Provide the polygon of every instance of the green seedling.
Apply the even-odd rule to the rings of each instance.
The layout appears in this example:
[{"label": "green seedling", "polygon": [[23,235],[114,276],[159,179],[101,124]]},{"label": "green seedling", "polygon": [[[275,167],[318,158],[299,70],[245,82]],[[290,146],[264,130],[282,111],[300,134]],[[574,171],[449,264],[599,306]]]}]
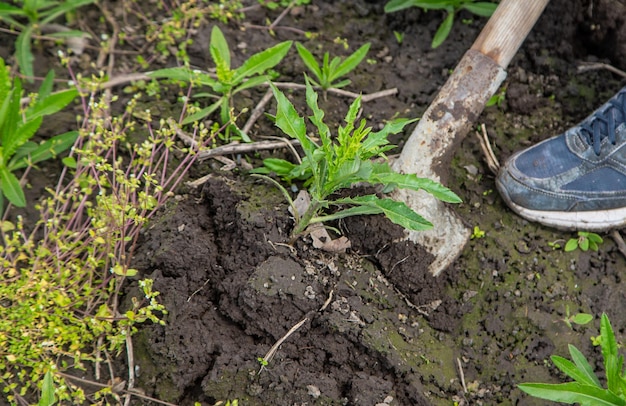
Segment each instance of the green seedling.
[{"label": "green seedling", "polygon": [[[233,106],[233,96],[244,90],[265,84],[271,79],[266,73],[280,62],[290,49],[292,42],[288,40],[251,56],[239,68],[231,69],[231,56],[228,44],[222,32],[218,27],[214,26],[211,34],[210,53],[212,59],[216,66],[216,77],[199,71],[193,71],[186,67],[168,68],[155,71],[147,75],[154,78],[167,78],[187,82],[194,86],[208,86],[218,95],[197,94],[196,97],[206,96],[216,99],[213,103],[197,112],[190,115],[184,119],[183,124],[187,124],[201,120],[219,109],[220,113],[220,120],[223,125],[231,122],[231,110]],[[228,127],[229,131],[234,131],[241,136],[244,140],[249,141],[247,135],[243,133],[233,124]]]},{"label": "green seedling", "polygon": [[403,32],[393,31],[394,36],[398,44],[401,45],[403,42],[405,34]]},{"label": "green seedling", "polygon": [[470,239],[477,239],[484,238],[486,234],[486,232],[480,229],[479,226],[474,226],[472,236],[471,234]]},{"label": "green seedling", "polygon": [[564,247],[564,251],[568,252],[576,250],[578,248],[585,252],[589,250],[596,251],[598,250],[598,245],[602,243],[603,239],[597,234],[592,232],[578,231],[578,237],[569,239]]},{"label": "green seedling", "polygon": [[526,383],[518,385],[521,390],[535,397],[552,401],[570,404],[578,403],[582,406],[615,405],[626,406],[626,376],[623,370],[623,356],[618,354],[618,345],[611,325],[607,315],[603,314],[601,319],[600,336],[600,344],[605,371],[607,388],[603,387],[588,361],[580,351],[572,345],[568,346],[572,361],[554,354],[551,359],[555,366],[574,381],[563,383],[555,384],[535,383]]},{"label": "green seedling", "polygon": [[503,88],[502,90],[491,97],[487,102],[485,106],[490,107],[494,106],[501,107],[506,98],[506,88]]},{"label": "green seedling", "polygon": [[31,167],[37,163],[49,159],[66,150],[74,143],[78,133],[73,131],[55,136],[39,144],[29,141],[42,125],[43,117],[56,113],[72,102],[77,95],[76,89],[69,89],[58,92],[52,94],[54,75],[53,70],[49,72],[29,105],[24,110],[20,102],[23,94],[22,81],[16,77],[11,79],[8,68],[0,57],[0,213],[4,212],[4,196],[15,206],[22,207],[26,206],[26,199],[19,180],[14,173],[16,170]]},{"label": "green seedling", "polygon": [[261,366],[262,367],[267,367],[269,363],[264,357],[258,357],[257,360]]},{"label": "green seedling", "polygon": [[[48,0],[44,1],[38,0],[23,0],[14,2],[20,6],[12,5],[6,2],[0,2],[0,21],[3,21],[20,30],[20,33],[17,38],[15,44],[15,54],[18,65],[22,74],[31,82],[34,75],[33,63],[34,59],[32,51],[32,37],[43,27],[63,15],[75,12],[80,7],[93,3],[96,0],[70,0],[60,1]],[[73,37],[83,37],[88,35],[82,31],[71,30],[47,34],[47,36],[61,40]]]},{"label": "green seedling", "polygon": [[562,321],[571,329],[573,328],[572,324],[583,325],[587,324],[593,320],[593,316],[590,314],[584,313],[570,314],[569,306],[566,306],[566,317]]},{"label": "green seedling", "polygon": [[324,54],[321,66],[311,52],[300,43],[296,43],[297,51],[306,67],[314,74],[316,80],[309,79],[313,84],[320,87],[325,91],[331,88],[339,88],[344,87],[351,83],[349,79],[337,80],[355,69],[365,57],[370,47],[370,43],[364,44],[356,51],[344,60],[339,57],[334,57],[331,61],[328,51]]},{"label": "green seedling", "polygon": [[453,25],[455,16],[458,11],[464,9],[476,15],[484,17],[490,17],[497,7],[497,3],[471,0],[391,0],[386,4],[384,9],[386,13],[394,12],[406,9],[412,7],[419,7],[425,10],[444,10],[447,14],[443,21],[436,31],[431,44],[432,48],[436,48],[442,44],[449,35]]},{"label": "green seedling", "polygon": [[[282,159],[270,158],[263,161],[264,167],[257,169],[255,173],[266,175],[273,172],[286,181],[302,180],[308,189],[310,204],[299,213],[286,190],[279,185],[283,193],[289,201],[297,223],[292,234],[295,238],[305,231],[310,224],[335,220],[356,215],[384,214],[393,222],[411,230],[424,230],[432,228],[432,224],[401,202],[388,198],[381,198],[374,194],[361,196],[331,199],[334,193],[357,184],[382,185],[386,193],[397,187],[425,191],[445,202],[457,203],[461,201],[457,195],[437,182],[410,174],[400,174],[393,171],[387,162],[374,162],[373,158],[384,157],[384,152],[392,148],[387,139],[388,135],[400,132],[406,125],[416,120],[398,119],[390,121],[379,132],[372,132],[370,127],[365,127],[365,120],[357,121],[357,114],[361,105],[360,97],[353,102],[345,118],[346,126],[339,126],[336,137],[331,137],[330,129],[323,121],[324,113],[317,105],[318,96],[306,77],[306,102],[314,114],[308,118],[316,128],[321,144],[317,144],[313,136],[308,135],[304,118],[300,117],[293,106],[282,92],[272,85],[277,102],[276,125],[289,136],[299,141],[306,156],[297,165]],[[332,205],[340,208],[337,212],[324,215],[320,213]],[[264,176],[276,184],[272,179]]]}]

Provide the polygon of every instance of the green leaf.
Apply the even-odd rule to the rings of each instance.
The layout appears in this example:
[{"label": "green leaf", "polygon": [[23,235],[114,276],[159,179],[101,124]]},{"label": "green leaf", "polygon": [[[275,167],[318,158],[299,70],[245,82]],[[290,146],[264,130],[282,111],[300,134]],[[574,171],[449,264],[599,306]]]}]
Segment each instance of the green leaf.
[{"label": "green leaf", "polygon": [[[379,207],[367,205],[359,205],[344,209],[331,214],[312,218],[311,221],[312,223],[319,222],[324,222],[337,220],[343,218],[355,216],[360,215],[371,215],[382,214],[383,210]],[[334,204],[336,202],[330,202]]]},{"label": "green leaf", "polygon": [[385,14],[386,13],[396,12],[412,7],[419,5],[419,1],[411,0],[390,0],[384,7]]},{"label": "green leaf", "polygon": [[573,316],[572,315],[571,322],[572,322],[579,325],[583,325],[588,323],[593,320],[593,315],[584,313],[579,313]]},{"label": "green leaf", "polygon": [[34,57],[31,50],[31,38],[34,28],[33,26],[28,26],[17,37],[15,44],[15,49],[16,59],[21,72],[25,76],[26,80],[33,83],[34,71],[33,67]]},{"label": "green leaf", "polygon": [[51,372],[47,371],[45,375],[44,375],[41,392],[41,396],[38,403],[38,406],[52,406],[56,402],[55,395],[55,390],[54,386]]},{"label": "green leaf", "polygon": [[216,64],[225,66],[229,70],[231,65],[230,54],[230,50],[227,42],[222,32],[219,27],[215,25],[212,30],[211,35],[210,52],[213,59]]},{"label": "green leaf", "polygon": [[304,151],[311,163],[315,162],[313,156],[314,151],[317,146],[306,136],[306,126],[303,118],[299,116],[292,104],[282,92],[273,85],[271,86],[277,102],[276,125],[286,134],[293,138],[299,140]]},{"label": "green leaf", "polygon": [[189,124],[203,119],[217,110],[220,106],[223,98],[220,98],[219,100],[205,108],[197,112],[186,117],[182,122],[182,124]]},{"label": "green leaf", "polygon": [[497,3],[483,2],[473,2],[469,3],[465,3],[461,7],[479,16],[486,17],[490,17],[494,12],[497,7]]},{"label": "green leaf", "polygon": [[571,404],[578,403],[582,406],[626,406],[626,401],[607,390],[593,386],[581,384],[576,382],[557,384],[529,383],[518,385],[519,389],[533,396],[543,399]]},{"label": "green leaf", "polygon": [[330,154],[332,142],[330,130],[328,126],[323,121],[325,114],[323,110],[318,107],[318,94],[313,89],[310,83],[308,76],[305,75],[306,91],[306,100],[307,104],[313,113],[313,116],[309,117],[311,121],[316,127],[318,131],[318,134],[322,142],[322,147],[325,152]]},{"label": "green leaf", "polygon": [[581,380],[576,379],[581,383],[586,383],[590,385],[594,385],[600,387],[601,385],[598,379],[589,363],[582,353],[578,349],[572,345],[568,345],[569,350],[571,357],[579,371],[584,374],[585,378]]},{"label": "green leaf", "polygon": [[60,2],[60,5],[52,9],[45,12],[46,18],[42,19],[41,22],[42,25],[49,23],[57,18],[62,15],[75,10],[80,7],[86,5],[93,3],[96,0],[71,0],[69,1]]},{"label": "green leaf", "polygon": [[608,389],[619,394],[622,384],[620,376],[623,361],[618,352],[618,347],[612,327],[607,315],[602,313],[600,332],[601,338],[601,344]]},{"label": "green leaf", "polygon": [[19,207],[26,207],[26,199],[24,193],[18,180],[16,176],[12,173],[5,167],[0,167],[0,189],[4,195],[14,206]]},{"label": "green leaf", "polygon": [[15,16],[25,17],[26,13],[20,8],[18,8],[4,2],[0,2],[0,19],[5,21],[11,25],[14,25],[19,28],[23,30],[25,26],[16,20],[12,17]]},{"label": "green leaf", "polygon": [[322,73],[321,68],[312,53],[300,43],[298,42],[296,46],[297,51],[306,67],[314,74],[318,81],[322,81]]},{"label": "green leaf", "polygon": [[338,199],[331,203],[363,205],[380,209],[383,214],[391,221],[405,228],[416,231],[420,231],[427,230],[432,228],[432,224],[421,216],[409,208],[405,203],[386,198],[381,199],[374,195],[367,195],[348,198]]},{"label": "green leaf", "polygon": [[8,134],[8,140],[3,141],[3,146],[5,159],[12,156],[20,146],[27,142],[36,132],[42,124],[42,116],[18,126],[12,134]]},{"label": "green leaf", "polygon": [[565,253],[566,252],[570,252],[576,250],[576,249],[578,246],[578,240],[574,238],[568,240],[564,248]]},{"label": "green leaf", "polygon": [[75,99],[78,95],[78,91],[75,89],[69,89],[52,94],[45,98],[38,100],[36,104],[30,108],[25,113],[26,121],[31,121],[44,116],[53,114],[63,109]]},{"label": "green leaf", "polygon": [[440,46],[445,40],[448,36],[452,28],[454,20],[454,12],[450,7],[446,17],[437,30],[433,38],[431,46],[434,49]]},{"label": "green leaf", "polygon": [[[259,173],[264,174],[275,173],[282,178],[288,177],[291,172],[297,165],[283,159],[275,158],[268,158],[263,160],[263,167],[254,169],[249,172],[254,173]],[[285,180],[291,180],[290,178]]]},{"label": "green leaf", "polygon": [[262,75],[264,76],[257,76],[244,81],[241,85],[234,89],[232,93],[233,95],[243,90],[250,88],[259,86],[269,81],[270,80],[268,76]]},{"label": "green leaf", "polygon": [[236,69],[232,81],[235,85],[245,78],[263,73],[280,63],[289,50],[292,44],[292,41],[285,41],[265,50],[255,54],[248,58],[240,67]]},{"label": "green leaf", "polygon": [[396,184],[399,188],[415,190],[423,190],[429,193],[439,200],[450,203],[461,203],[462,201],[456,194],[449,189],[439,183],[427,178],[422,178],[418,177],[414,174],[403,174],[392,172],[387,173],[377,173],[371,178],[377,182],[385,185],[390,184]]},{"label": "green leaf", "polygon": [[67,150],[73,145],[79,134],[77,131],[72,131],[57,135],[45,141],[37,146],[35,143],[35,148],[30,147],[25,154],[20,154],[21,147],[9,164],[8,167],[11,171],[23,168],[54,157]]},{"label": "green leaf", "polygon": [[329,80],[332,83],[336,79],[348,73],[356,68],[366,55],[370,47],[370,42],[363,45],[356,51],[348,57],[335,69],[331,69]]}]

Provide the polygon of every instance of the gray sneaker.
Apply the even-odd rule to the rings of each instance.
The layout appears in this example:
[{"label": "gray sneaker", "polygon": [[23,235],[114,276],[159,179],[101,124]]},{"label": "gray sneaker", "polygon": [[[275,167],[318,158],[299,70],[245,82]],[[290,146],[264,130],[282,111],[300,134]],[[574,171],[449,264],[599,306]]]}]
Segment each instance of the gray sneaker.
[{"label": "gray sneaker", "polygon": [[626,225],[626,87],[578,125],[560,135],[553,137],[511,156],[501,168],[496,184],[504,200],[510,208],[524,218],[561,229],[574,230],[603,231]]}]

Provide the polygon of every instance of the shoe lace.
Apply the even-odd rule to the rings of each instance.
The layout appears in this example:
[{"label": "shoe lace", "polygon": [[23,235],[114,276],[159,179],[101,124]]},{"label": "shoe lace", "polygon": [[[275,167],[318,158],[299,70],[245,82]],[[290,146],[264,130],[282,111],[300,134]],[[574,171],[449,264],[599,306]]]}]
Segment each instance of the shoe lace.
[{"label": "shoe lace", "polygon": [[585,138],[588,144],[594,148],[594,151],[598,157],[601,152],[601,143],[603,139],[608,137],[610,143],[616,145],[615,133],[616,125],[618,126],[626,120],[626,88],[623,88],[615,98],[611,99],[607,105],[595,113],[592,117],[581,124],[581,133]]}]

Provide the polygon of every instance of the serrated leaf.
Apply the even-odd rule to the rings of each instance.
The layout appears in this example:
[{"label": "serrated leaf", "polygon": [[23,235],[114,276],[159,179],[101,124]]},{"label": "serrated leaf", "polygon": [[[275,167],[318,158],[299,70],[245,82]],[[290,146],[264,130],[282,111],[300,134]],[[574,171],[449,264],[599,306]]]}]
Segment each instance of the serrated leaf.
[{"label": "serrated leaf", "polygon": [[27,26],[18,36],[15,43],[15,53],[17,62],[21,72],[25,76],[26,80],[32,83],[34,76],[34,71],[33,67],[34,57],[31,48],[31,39],[34,28],[33,26]]},{"label": "serrated leaf", "polygon": [[5,197],[16,207],[26,207],[26,199],[24,193],[18,180],[16,176],[12,173],[5,167],[0,167],[0,189]]},{"label": "serrated leaf", "polygon": [[11,157],[17,150],[17,148],[27,142],[36,132],[42,124],[42,116],[26,122],[18,126],[12,134],[8,134],[7,138],[3,142],[3,154],[7,157]]},{"label": "serrated leaf", "polygon": [[607,390],[593,386],[585,385],[575,382],[556,384],[530,383],[517,385],[519,389],[533,396],[543,399],[571,404],[578,403],[582,406],[626,406],[626,401]]},{"label": "serrated leaf", "polygon": [[416,231],[424,231],[432,228],[432,224],[417,213],[408,207],[405,203],[385,198],[381,199],[374,195],[367,195],[350,198],[339,199],[331,203],[360,205],[378,208],[391,221],[405,228]]},{"label": "serrated leaf", "polygon": [[612,327],[607,315],[603,313],[601,319],[600,336],[601,334],[601,344],[608,389],[615,392],[619,391],[622,384],[620,376],[622,368],[622,357],[619,356],[618,351],[618,347]]},{"label": "serrated leaf", "polygon": [[439,183],[427,178],[422,178],[418,177],[414,174],[402,174],[391,171],[387,173],[377,173],[373,176],[373,180],[384,185],[395,183],[400,188],[414,190],[423,190],[431,194],[438,199],[450,203],[460,203],[463,201],[454,192]]},{"label": "serrated leaf", "polygon": [[303,118],[299,116],[294,107],[284,94],[273,85],[270,85],[277,101],[276,126],[278,126],[283,132],[291,137],[299,140],[305,153],[311,162],[314,162],[313,154],[316,148],[315,144],[306,136],[306,126]]}]

